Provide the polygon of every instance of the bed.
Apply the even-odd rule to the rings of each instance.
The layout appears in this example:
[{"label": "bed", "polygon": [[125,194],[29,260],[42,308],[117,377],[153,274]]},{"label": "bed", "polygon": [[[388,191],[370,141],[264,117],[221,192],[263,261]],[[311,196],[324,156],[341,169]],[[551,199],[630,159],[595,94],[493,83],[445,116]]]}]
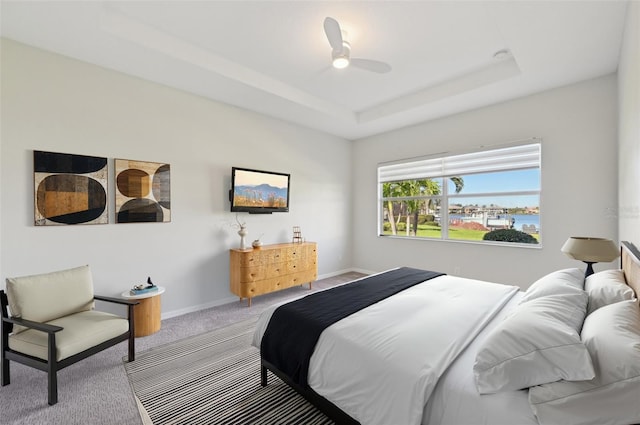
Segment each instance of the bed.
[{"label": "bed", "polygon": [[337,288],[309,295],[298,300],[273,306],[262,313],[255,330],[253,344],[261,349],[262,385],[267,385],[267,370],[271,371],[339,424],[555,424],[625,424],[640,423],[640,407],[636,397],[640,392],[640,308],[635,294],[640,293],[640,253],[630,242],[621,244],[621,269],[596,273],[585,280],[581,269],[559,270],[542,277],[523,292],[512,286],[436,274],[362,306],[356,312],[347,312],[317,329],[314,318],[309,328],[301,325],[312,316],[324,315],[325,306],[329,316],[342,308],[336,298],[345,298],[356,304],[370,295],[348,292],[357,287],[371,287],[375,281],[386,287],[386,278],[415,273],[401,268],[366,277]]}]

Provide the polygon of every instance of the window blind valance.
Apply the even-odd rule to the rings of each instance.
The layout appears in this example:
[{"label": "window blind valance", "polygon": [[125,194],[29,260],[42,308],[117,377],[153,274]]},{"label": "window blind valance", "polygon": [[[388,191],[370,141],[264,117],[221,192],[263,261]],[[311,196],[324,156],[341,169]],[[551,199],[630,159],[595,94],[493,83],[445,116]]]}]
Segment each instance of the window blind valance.
[{"label": "window blind valance", "polygon": [[490,172],[536,168],[540,168],[541,156],[541,142],[535,142],[512,146],[469,153],[405,161],[401,163],[382,165],[378,166],[379,183],[395,181],[447,177]]}]

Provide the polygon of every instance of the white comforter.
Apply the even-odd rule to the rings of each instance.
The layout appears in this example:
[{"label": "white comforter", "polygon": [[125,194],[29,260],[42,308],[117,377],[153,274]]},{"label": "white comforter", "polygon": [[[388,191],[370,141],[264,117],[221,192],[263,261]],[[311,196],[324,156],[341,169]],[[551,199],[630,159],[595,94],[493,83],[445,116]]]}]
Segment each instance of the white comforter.
[{"label": "white comforter", "polygon": [[510,310],[514,308],[522,297],[523,292],[518,292],[491,321],[447,369],[441,377],[430,398],[423,419],[422,424],[453,425],[539,425],[529,404],[528,397],[528,390],[506,391],[490,394],[480,395],[476,388],[473,367],[476,355],[483,342],[493,329],[508,315]]},{"label": "white comforter", "polygon": [[[420,424],[425,406],[439,378],[458,355],[517,291],[515,287],[450,276],[440,276],[423,284],[417,285],[354,314],[329,327],[321,334],[310,362],[308,381],[311,388],[363,424]],[[254,335],[254,345],[258,347],[271,315],[276,306],[262,313]]]}]

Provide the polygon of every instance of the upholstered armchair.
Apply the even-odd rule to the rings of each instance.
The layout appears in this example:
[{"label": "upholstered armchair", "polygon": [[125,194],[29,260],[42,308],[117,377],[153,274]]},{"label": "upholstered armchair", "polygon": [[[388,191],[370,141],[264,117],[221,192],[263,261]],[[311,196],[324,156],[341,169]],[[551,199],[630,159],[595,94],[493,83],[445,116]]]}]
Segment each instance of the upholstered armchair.
[{"label": "upholstered armchair", "polygon": [[[92,276],[88,265],[76,268],[44,274],[6,279],[6,291],[0,291],[2,345],[1,350],[2,372],[1,380],[2,386],[10,384],[10,360],[48,372],[48,405],[57,404],[57,371],[128,339],[128,358],[130,362],[135,360],[134,317],[133,308],[137,301],[94,295]],[[94,309],[94,300],[127,305],[127,318]]]}]

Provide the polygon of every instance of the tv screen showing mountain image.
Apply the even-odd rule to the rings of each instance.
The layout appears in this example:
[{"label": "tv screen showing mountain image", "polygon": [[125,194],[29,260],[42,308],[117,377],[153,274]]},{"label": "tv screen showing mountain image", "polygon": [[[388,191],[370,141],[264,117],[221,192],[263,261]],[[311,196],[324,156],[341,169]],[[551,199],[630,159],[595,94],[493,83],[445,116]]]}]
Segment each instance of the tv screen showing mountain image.
[{"label": "tv screen showing mountain image", "polygon": [[289,198],[290,174],[269,171],[232,167],[232,177],[231,181],[232,187],[230,192],[231,212],[265,213],[280,212],[289,212]]}]

